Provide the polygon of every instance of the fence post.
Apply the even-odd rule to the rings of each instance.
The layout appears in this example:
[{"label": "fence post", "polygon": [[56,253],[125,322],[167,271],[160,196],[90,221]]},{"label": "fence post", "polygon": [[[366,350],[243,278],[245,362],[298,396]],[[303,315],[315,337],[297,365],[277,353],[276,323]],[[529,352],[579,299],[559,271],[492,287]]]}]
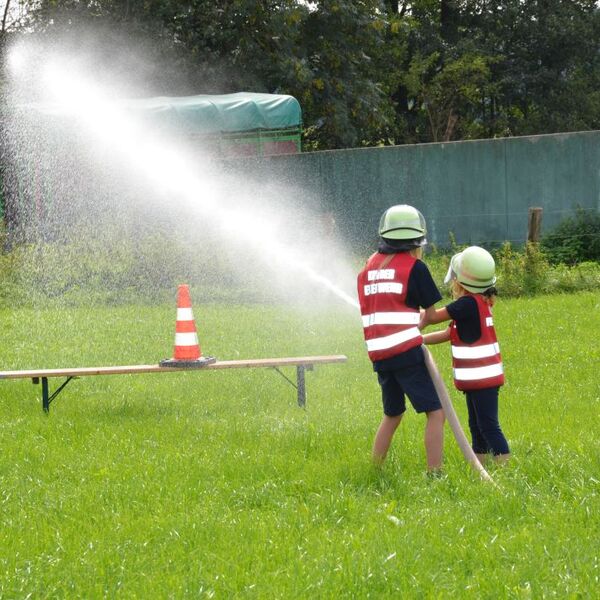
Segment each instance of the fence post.
[{"label": "fence post", "polygon": [[543,209],[540,207],[530,207],[528,211],[528,226],[527,241],[536,243],[539,242],[540,236]]}]

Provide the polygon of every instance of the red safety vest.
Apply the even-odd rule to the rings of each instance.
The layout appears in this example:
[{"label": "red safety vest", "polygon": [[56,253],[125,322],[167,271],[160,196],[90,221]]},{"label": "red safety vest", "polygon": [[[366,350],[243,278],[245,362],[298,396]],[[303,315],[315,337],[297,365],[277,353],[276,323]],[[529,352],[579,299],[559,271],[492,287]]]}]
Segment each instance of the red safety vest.
[{"label": "red safety vest", "polygon": [[373,361],[383,360],[397,355],[421,344],[423,339],[418,326],[420,315],[419,309],[407,307],[405,303],[409,276],[416,259],[407,252],[391,254],[374,253],[368,260],[363,270],[359,273],[357,281],[359,302],[363,322],[364,334],[369,358]]},{"label": "red safety vest", "polygon": [[463,391],[467,391],[500,386],[504,384],[504,374],[500,351],[493,323],[491,311],[489,306],[481,294],[468,294],[476,300],[479,316],[481,332],[481,336],[476,342],[469,344],[463,342],[459,337],[456,322],[452,320],[450,337],[455,387]]}]

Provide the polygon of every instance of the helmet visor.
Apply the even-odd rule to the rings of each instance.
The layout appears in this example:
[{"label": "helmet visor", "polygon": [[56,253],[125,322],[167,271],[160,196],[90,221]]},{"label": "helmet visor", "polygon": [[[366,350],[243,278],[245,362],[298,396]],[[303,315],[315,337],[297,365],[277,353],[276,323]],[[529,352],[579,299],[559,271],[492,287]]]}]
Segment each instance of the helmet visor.
[{"label": "helmet visor", "polygon": [[456,253],[458,254],[453,255],[450,261],[449,265],[448,270],[444,279],[444,284],[449,284],[453,280],[457,279],[457,265],[459,261],[461,253]]}]

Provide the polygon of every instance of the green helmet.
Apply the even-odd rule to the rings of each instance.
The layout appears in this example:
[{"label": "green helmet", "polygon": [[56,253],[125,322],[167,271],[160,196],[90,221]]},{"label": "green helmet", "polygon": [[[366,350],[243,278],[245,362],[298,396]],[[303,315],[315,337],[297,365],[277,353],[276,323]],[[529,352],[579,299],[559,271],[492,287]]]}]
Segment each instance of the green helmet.
[{"label": "green helmet", "polygon": [[395,205],[386,210],[382,215],[379,226],[379,234],[383,239],[400,240],[423,240],[418,245],[424,245],[426,242],[424,238],[426,234],[426,226],[424,217],[417,209],[409,205]]},{"label": "green helmet", "polygon": [[482,293],[494,285],[496,281],[495,270],[495,263],[493,258],[489,252],[482,248],[477,246],[472,246],[467,248],[460,253],[453,256],[450,265],[450,269],[455,275],[456,280],[467,290],[474,293]]}]

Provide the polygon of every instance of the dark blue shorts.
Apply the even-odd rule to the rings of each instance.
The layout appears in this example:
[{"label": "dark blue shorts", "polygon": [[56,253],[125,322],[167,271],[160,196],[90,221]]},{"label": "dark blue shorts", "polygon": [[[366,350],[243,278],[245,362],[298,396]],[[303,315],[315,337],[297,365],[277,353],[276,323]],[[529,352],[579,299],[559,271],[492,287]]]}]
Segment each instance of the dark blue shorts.
[{"label": "dark blue shorts", "polygon": [[392,370],[377,372],[378,380],[382,390],[382,397],[384,414],[388,416],[398,416],[404,413],[406,409],[405,396],[406,395],[417,413],[431,412],[442,408],[432,380],[424,362],[418,364]]}]

